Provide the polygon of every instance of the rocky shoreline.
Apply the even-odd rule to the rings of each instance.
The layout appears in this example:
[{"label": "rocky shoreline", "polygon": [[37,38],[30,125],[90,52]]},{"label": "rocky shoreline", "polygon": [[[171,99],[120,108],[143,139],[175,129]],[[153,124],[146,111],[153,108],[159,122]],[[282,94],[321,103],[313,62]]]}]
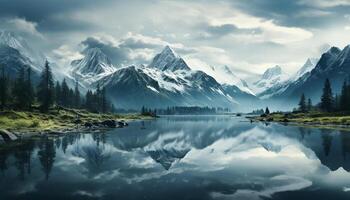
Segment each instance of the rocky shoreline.
[{"label": "rocky shoreline", "polygon": [[127,122],[123,120],[119,121],[111,119],[107,120],[99,121],[94,121],[82,123],[81,121],[77,122],[75,122],[75,127],[58,129],[40,131],[32,130],[15,130],[0,129],[0,144],[8,142],[15,141],[22,139],[29,138],[37,136],[43,136],[47,135],[54,136],[72,133],[80,132],[101,132],[109,130],[116,128],[123,128],[129,126]]},{"label": "rocky shoreline", "polygon": [[[272,114],[273,115],[259,116],[246,116],[246,118],[250,120],[251,123],[256,122],[261,122],[266,124],[273,123],[278,123],[284,125],[297,126],[301,127],[314,128],[331,129],[344,130],[350,130],[350,125],[348,122],[336,121],[335,119],[329,120],[331,122],[325,122],[316,117],[311,120],[306,120],[303,118],[294,118],[292,117],[288,118],[284,116],[282,118],[278,116],[277,117]],[[334,117],[328,117],[331,118],[336,118]]]}]

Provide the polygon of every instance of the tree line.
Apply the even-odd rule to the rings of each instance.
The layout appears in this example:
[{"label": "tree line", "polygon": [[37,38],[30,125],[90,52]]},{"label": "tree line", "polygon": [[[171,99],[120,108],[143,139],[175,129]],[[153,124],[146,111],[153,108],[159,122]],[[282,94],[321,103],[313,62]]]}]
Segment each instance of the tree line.
[{"label": "tree line", "polygon": [[177,106],[164,108],[156,109],[151,109],[144,106],[141,109],[141,114],[144,115],[149,115],[153,116],[158,114],[163,115],[176,115],[181,114],[179,115],[194,114],[199,114],[197,115],[203,114],[211,114],[226,113],[230,112],[230,109],[228,108],[217,107],[217,108],[213,107],[209,107],[189,106]]},{"label": "tree line", "polygon": [[49,63],[46,61],[44,68],[40,76],[39,82],[35,88],[31,79],[32,77],[32,72],[30,67],[26,68],[27,69],[21,68],[18,72],[16,78],[12,79],[5,72],[5,68],[1,67],[0,82],[0,109],[3,110],[7,109],[24,110],[31,111],[37,104],[41,112],[48,112],[53,106],[60,107],[81,109],[85,109],[91,112],[98,112],[105,113],[114,111],[114,105],[108,101],[106,95],[106,88],[97,85],[96,91],[88,90],[85,95],[82,95],[79,89],[79,84],[76,80],[75,89],[69,88],[65,78],[62,82],[57,81],[55,82]]},{"label": "tree line", "polygon": [[308,112],[314,110],[320,110],[324,112],[343,112],[347,113],[350,112],[350,84],[348,80],[344,80],[340,94],[336,94],[334,95],[331,84],[330,80],[327,78],[325,81],[321,97],[320,98],[320,103],[316,105],[313,105],[311,100],[309,97],[307,101],[304,93],[301,95],[300,100],[298,106],[298,111],[303,112]]}]

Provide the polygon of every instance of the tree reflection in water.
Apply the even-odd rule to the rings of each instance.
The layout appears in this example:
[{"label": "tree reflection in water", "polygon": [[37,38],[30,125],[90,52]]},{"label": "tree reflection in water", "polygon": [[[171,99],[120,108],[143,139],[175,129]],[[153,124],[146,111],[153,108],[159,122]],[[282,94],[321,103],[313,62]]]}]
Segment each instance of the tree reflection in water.
[{"label": "tree reflection in water", "polygon": [[45,179],[48,180],[51,171],[55,160],[56,153],[55,149],[54,142],[53,140],[48,138],[49,137],[42,137],[38,144],[39,149],[38,154],[39,159],[42,166],[42,170],[44,171],[45,175]]},{"label": "tree reflection in water", "polygon": [[110,158],[112,153],[112,149],[111,145],[106,144],[106,135],[103,133],[95,133],[91,135],[87,135],[79,140],[79,145],[77,142],[72,151],[72,155],[85,159],[85,163],[90,175],[93,175],[98,173],[102,171],[102,167],[105,162]]}]

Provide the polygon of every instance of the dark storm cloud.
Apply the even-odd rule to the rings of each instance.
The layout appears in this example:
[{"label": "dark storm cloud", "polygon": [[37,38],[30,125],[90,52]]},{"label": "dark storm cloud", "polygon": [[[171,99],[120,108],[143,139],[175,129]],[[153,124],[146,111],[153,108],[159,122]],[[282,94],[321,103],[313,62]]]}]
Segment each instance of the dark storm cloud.
[{"label": "dark storm cloud", "polygon": [[5,16],[14,16],[26,18],[28,20],[38,22],[44,20],[48,17],[59,13],[60,14],[69,12],[84,8],[91,6],[99,6],[103,5],[112,1],[113,0],[105,0],[101,1],[91,0],[0,0],[0,15]]},{"label": "dark storm cloud", "polygon": [[[91,0],[0,0],[0,17],[16,17],[23,18],[29,21],[37,23],[37,29],[40,31],[57,31],[80,30],[85,30],[93,26],[89,24],[78,20],[72,19],[66,14],[72,13],[76,11],[88,8],[92,6],[97,7],[102,6],[113,1],[114,0],[105,0],[101,1]],[[64,17],[61,18],[57,18],[58,14]]]},{"label": "dark storm cloud", "polygon": [[272,19],[278,24],[286,26],[306,27],[314,28],[326,26],[335,21],[339,21],[344,20],[342,16],[349,11],[349,6],[345,6],[322,8],[316,5],[308,4],[303,4],[296,0],[252,0],[250,1],[233,1],[231,2],[234,7],[238,8],[243,11],[252,15],[260,17],[268,20]]},{"label": "dark storm cloud", "polygon": [[118,65],[128,63],[129,59],[128,54],[128,50],[124,48],[122,48],[118,46],[114,46],[111,44],[106,43],[99,40],[95,38],[89,37],[81,43],[85,48],[84,50],[85,50],[89,48],[96,48],[94,47],[100,48],[102,52],[106,54],[111,60],[113,64]]},{"label": "dark storm cloud", "polygon": [[96,25],[91,24],[85,21],[83,21],[72,19],[68,17],[64,17],[66,18],[49,18],[44,20],[39,23],[37,29],[41,32],[60,32],[79,31],[84,31],[96,28]]}]

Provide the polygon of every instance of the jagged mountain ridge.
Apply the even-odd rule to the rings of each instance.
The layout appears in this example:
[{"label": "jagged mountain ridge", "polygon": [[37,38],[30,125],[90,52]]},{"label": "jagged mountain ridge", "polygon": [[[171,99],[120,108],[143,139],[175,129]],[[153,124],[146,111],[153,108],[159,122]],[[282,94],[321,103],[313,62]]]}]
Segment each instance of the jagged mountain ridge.
[{"label": "jagged mountain ridge", "polygon": [[87,85],[91,84],[97,81],[101,78],[116,71],[116,70],[108,56],[103,53],[101,49],[97,48],[89,48],[84,51],[84,58],[77,60],[75,60],[71,62],[72,68],[70,72],[71,76],[83,82]]},{"label": "jagged mountain ridge", "polygon": [[26,42],[23,38],[16,34],[12,32],[8,31],[0,31],[0,68],[4,67],[4,71],[6,75],[12,78],[15,78],[21,69],[27,70],[29,67],[32,71],[32,79],[34,83],[38,82],[40,73],[43,67],[43,63],[39,64],[45,60],[44,56],[38,51],[34,51]]},{"label": "jagged mountain ridge", "polygon": [[[99,50],[92,50],[95,52],[99,52],[100,56],[92,56],[88,54],[81,60],[72,62],[73,68],[72,75],[84,77],[84,82],[93,89],[97,84],[107,88],[109,98],[119,106],[125,108],[139,108],[143,106],[154,107],[179,106],[201,106],[237,108],[239,104],[235,96],[242,98],[246,96],[255,96],[247,92],[242,91],[237,87],[233,93],[230,87],[224,87],[211,76],[201,71],[192,70],[183,59],[179,56],[167,45],[163,51],[155,56],[150,65],[146,66],[131,66],[119,68],[113,68],[113,70],[102,70],[105,65],[109,63],[107,57]],[[104,63],[102,65],[97,63]]]},{"label": "jagged mountain ridge", "polygon": [[302,77],[309,72],[316,66],[318,59],[312,58],[308,58],[303,66],[292,76],[284,81],[280,82],[277,82],[270,87],[259,93],[258,96],[261,99],[268,99],[278,95],[284,92],[289,86],[291,84],[295,83],[298,79]]},{"label": "jagged mountain ridge", "polygon": [[281,67],[277,65],[275,67],[269,68],[265,71],[259,80],[253,83],[253,89],[258,96],[261,96],[261,92],[262,93],[267,90],[268,90],[273,87],[275,87],[282,84],[289,79],[289,76],[285,73],[283,71]]},{"label": "jagged mountain ridge", "polygon": [[248,85],[247,82],[238,77],[237,75],[233,73],[231,69],[227,66],[221,67],[216,67],[212,66],[211,69],[212,70],[208,72],[208,74],[214,77],[218,82],[222,84],[235,86],[239,88],[239,90],[240,90],[251,95],[255,96],[254,92],[252,90]]},{"label": "jagged mountain ridge", "polygon": [[9,31],[0,31],[0,46],[3,46],[10,47],[17,50],[21,55],[21,56],[26,58],[26,64],[31,66],[31,68],[35,71],[40,71],[43,67],[46,59],[42,52],[33,49],[25,40],[25,39],[13,32]]},{"label": "jagged mountain ridge", "polygon": [[175,53],[173,49],[168,46],[166,46],[161,53],[157,54],[152,61],[148,67],[155,68],[159,69],[163,71],[168,70],[172,71],[183,70],[190,70],[190,68],[182,58]]},{"label": "jagged mountain ridge", "polygon": [[344,80],[349,78],[350,72],[350,46],[348,45],[342,50],[336,47],[333,47],[323,54],[319,60],[316,65],[311,71],[306,73],[301,77],[295,81],[288,85],[288,87],[281,93],[272,97],[273,99],[293,101],[294,104],[298,99],[302,93],[305,93],[307,97],[309,97],[315,102],[319,102],[325,80],[329,78],[331,82],[333,91],[335,93],[339,93]]}]

